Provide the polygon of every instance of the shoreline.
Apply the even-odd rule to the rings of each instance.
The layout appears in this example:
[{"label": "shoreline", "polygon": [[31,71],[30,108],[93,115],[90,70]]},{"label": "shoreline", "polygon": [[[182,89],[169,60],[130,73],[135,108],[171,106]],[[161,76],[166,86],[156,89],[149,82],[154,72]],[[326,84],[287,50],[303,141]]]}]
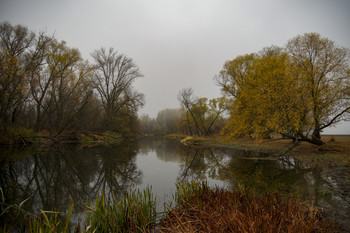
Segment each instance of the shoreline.
[{"label": "shoreline", "polygon": [[350,168],[350,135],[324,135],[322,139],[326,144],[319,146],[306,142],[300,142],[293,148],[293,141],[289,139],[285,139],[277,137],[260,141],[256,141],[252,139],[241,139],[229,141],[220,136],[206,137],[194,137],[186,135],[178,135],[172,134],[163,136],[166,138],[178,140],[185,145],[190,146],[195,146],[223,148],[229,148],[267,153],[271,154],[271,157],[276,158],[287,151],[286,155],[311,164],[311,166],[318,166],[316,167],[325,166],[327,167],[332,166],[344,166]]}]

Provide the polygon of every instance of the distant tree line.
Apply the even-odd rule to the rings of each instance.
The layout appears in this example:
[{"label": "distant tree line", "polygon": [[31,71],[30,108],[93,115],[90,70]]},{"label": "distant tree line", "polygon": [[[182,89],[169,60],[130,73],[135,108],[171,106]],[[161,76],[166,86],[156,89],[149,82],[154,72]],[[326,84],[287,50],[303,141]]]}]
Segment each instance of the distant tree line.
[{"label": "distant tree line", "polygon": [[173,134],[180,133],[181,131],[180,127],[179,122],[181,119],[181,113],[180,109],[165,109],[160,111],[159,111],[156,118],[153,118],[148,115],[145,114],[140,117],[140,127],[143,134],[148,135],[158,135]]},{"label": "distant tree line", "polygon": [[252,136],[258,139],[266,138],[272,133],[278,133],[295,141],[307,141],[322,146],[321,131],[342,121],[350,120],[350,74],[349,49],[337,46],[334,41],[322,37],[316,33],[307,33],[293,38],[282,48],[274,46],[264,49],[257,53],[247,54],[226,62],[221,72],[215,79],[225,95],[233,100],[229,121],[224,127],[223,132],[228,138],[237,138],[247,136]]},{"label": "distant tree line", "polygon": [[21,25],[13,25],[4,21],[0,26],[0,132],[7,134],[14,128],[23,127],[40,131],[45,130],[52,134],[58,135],[68,131],[77,130],[89,130],[100,131],[109,130],[125,134],[132,134],[138,131],[137,111],[144,103],[144,96],[133,89],[133,82],[142,75],[139,69],[132,59],[123,54],[119,54],[112,48],[107,50],[102,48],[92,53],[93,63],[90,63],[82,58],[78,49],[71,48],[63,41],[59,41],[52,35],[48,35],[44,32],[36,33]]},{"label": "distant tree line", "polygon": [[228,112],[232,103],[231,99],[224,97],[211,99],[195,97],[191,88],[186,88],[179,92],[178,99],[180,103],[181,107],[177,109],[164,109],[159,112],[156,118],[151,118],[147,115],[141,116],[140,121],[142,132],[149,135],[180,134],[203,136],[208,136],[220,133],[227,120]]}]

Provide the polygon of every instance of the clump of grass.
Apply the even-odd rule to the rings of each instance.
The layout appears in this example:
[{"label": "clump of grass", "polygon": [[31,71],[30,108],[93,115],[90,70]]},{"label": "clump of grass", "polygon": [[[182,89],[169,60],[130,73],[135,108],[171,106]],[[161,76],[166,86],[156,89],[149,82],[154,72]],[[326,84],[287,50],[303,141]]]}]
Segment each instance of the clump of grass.
[{"label": "clump of grass", "polygon": [[28,222],[28,232],[31,233],[37,233],[48,232],[52,233],[61,232],[71,232],[74,227],[71,226],[70,221],[71,216],[74,204],[73,202],[70,207],[67,215],[65,219],[64,219],[60,216],[60,212],[52,211],[46,211],[40,210],[40,214],[36,216],[30,216]]},{"label": "clump of grass", "polygon": [[190,182],[186,180],[187,181],[181,181],[176,184],[176,189],[175,200],[177,204],[177,205],[181,205],[182,203],[186,203],[190,201],[190,199],[194,196],[200,196],[201,192],[203,189],[202,185],[198,181],[194,181]]},{"label": "clump of grass", "polygon": [[206,183],[199,184],[195,182],[190,184],[186,183],[179,183],[177,198],[180,202],[175,208],[170,208],[167,214],[160,223],[159,228],[161,232],[333,232],[337,231],[333,222],[324,218],[318,209],[310,205],[305,205],[295,199],[286,199],[277,194],[266,194],[258,195],[248,190],[241,187],[230,191],[218,188],[209,188]]},{"label": "clump of grass", "polygon": [[107,201],[103,195],[99,196],[89,208],[88,216],[85,224],[87,232],[144,232],[149,231],[155,224],[157,216],[156,211],[156,200],[148,187],[142,191],[138,190],[133,192],[127,192],[121,200],[115,195],[114,195]]}]

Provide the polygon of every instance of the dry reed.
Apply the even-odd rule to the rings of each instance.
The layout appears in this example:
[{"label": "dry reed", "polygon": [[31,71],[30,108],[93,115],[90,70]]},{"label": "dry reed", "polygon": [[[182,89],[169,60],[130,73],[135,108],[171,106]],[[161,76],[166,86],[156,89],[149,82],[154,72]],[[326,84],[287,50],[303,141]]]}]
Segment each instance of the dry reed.
[{"label": "dry reed", "polygon": [[310,205],[306,205],[295,199],[286,199],[277,194],[269,194],[257,195],[250,191],[241,188],[230,191],[218,188],[210,188],[204,183],[198,185],[197,182],[196,188],[188,193],[183,191],[188,189],[182,189],[183,184],[179,185],[183,193],[179,200],[180,200],[175,208],[169,207],[168,213],[162,220],[159,226],[159,232],[265,232],[271,232],[275,233],[280,232],[338,232],[333,222],[323,217],[319,209]]}]

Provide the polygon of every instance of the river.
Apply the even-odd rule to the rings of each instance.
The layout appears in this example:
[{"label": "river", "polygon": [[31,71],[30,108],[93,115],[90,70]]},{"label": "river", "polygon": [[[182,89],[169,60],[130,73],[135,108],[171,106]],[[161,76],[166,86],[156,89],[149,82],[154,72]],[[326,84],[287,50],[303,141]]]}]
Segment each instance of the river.
[{"label": "river", "polygon": [[65,213],[74,200],[74,216],[71,221],[77,222],[81,221],[82,215],[90,201],[103,191],[106,195],[112,192],[120,194],[138,188],[142,189],[148,186],[152,186],[152,190],[158,201],[158,211],[162,211],[164,203],[171,204],[177,181],[186,180],[206,180],[210,186],[216,186],[230,188],[240,184],[250,188],[259,193],[267,191],[280,193],[287,196],[292,196],[311,203],[324,209],[327,214],[335,219],[345,227],[350,227],[350,200],[349,189],[341,180],[343,170],[339,168],[325,169],[312,168],[292,158],[286,157],[278,159],[270,157],[268,154],[225,148],[187,147],[173,140],[146,138],[137,142],[115,146],[82,147],[77,145],[68,145],[51,148],[32,148],[14,153],[9,152],[3,147],[0,165],[1,176],[0,183],[6,203],[19,203],[27,199],[23,206],[28,212],[39,213],[40,209],[47,210],[56,210]]}]

